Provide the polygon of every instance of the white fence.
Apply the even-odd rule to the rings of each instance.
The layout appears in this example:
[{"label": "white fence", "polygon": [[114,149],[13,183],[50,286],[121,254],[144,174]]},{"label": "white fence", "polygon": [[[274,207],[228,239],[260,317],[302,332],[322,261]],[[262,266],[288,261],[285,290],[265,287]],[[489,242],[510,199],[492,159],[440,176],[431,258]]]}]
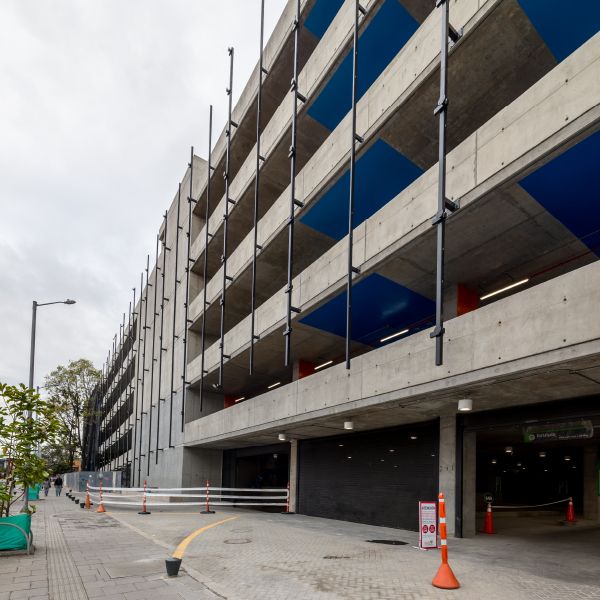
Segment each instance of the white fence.
[{"label": "white fence", "polygon": [[89,485],[90,498],[96,503],[116,507],[120,506],[127,507],[166,507],[194,506],[198,507],[223,506],[242,507],[246,506],[255,507],[284,507],[289,511],[289,488],[269,488],[265,489],[247,488],[229,488],[208,486],[191,488],[143,488],[98,487]]}]

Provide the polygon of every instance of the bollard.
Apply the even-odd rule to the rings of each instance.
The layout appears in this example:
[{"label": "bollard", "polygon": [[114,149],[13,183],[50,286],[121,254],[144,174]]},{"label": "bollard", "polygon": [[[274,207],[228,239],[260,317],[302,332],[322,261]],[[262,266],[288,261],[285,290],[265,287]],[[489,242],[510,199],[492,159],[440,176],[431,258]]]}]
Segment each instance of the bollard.
[{"label": "bollard", "polygon": [[143,495],[142,510],[138,512],[138,514],[145,515],[151,514],[147,509],[147,482],[145,479],[144,482]]},{"label": "bollard", "polygon": [[210,484],[209,480],[206,480],[205,485],[206,485],[205,506],[205,510],[200,512],[202,513],[200,514],[214,514],[215,512],[216,511],[210,509]]},{"label": "bollard", "polygon": [[177,577],[182,562],[182,558],[171,557],[165,560],[167,573],[167,576],[172,577]]},{"label": "bollard", "polygon": [[288,480],[287,488],[287,492],[286,507],[282,514],[296,514],[292,512],[290,510],[290,483]]},{"label": "bollard", "polygon": [[443,589],[458,589],[460,585],[448,563],[447,535],[446,522],[446,514],[444,493],[439,493],[439,525],[441,548],[441,564],[435,576],[432,581],[433,586]]},{"label": "bollard", "polygon": [[490,534],[494,534],[496,533],[494,529],[493,522],[492,506],[491,502],[488,502],[487,507],[484,523],[484,526],[480,533]]},{"label": "bollard", "polygon": [[99,501],[99,506],[96,512],[101,513],[107,512],[106,511],[103,504],[103,485],[102,480],[100,480]]},{"label": "bollard", "polygon": [[565,521],[565,523],[573,524],[576,523],[576,519],[574,509],[572,497],[570,497],[568,503]]},{"label": "bollard", "polygon": [[89,510],[91,506],[90,496],[89,489],[89,482],[86,482],[86,493],[85,504],[85,508]]}]

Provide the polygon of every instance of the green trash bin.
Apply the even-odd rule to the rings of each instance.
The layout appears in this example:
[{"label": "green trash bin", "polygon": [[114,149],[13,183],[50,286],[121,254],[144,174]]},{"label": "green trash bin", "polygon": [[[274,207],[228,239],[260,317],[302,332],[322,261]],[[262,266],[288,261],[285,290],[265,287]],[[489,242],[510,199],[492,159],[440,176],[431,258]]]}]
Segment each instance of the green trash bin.
[{"label": "green trash bin", "polygon": [[20,514],[12,516],[0,518],[0,550],[18,550],[27,549],[28,545],[28,540],[31,530],[31,515],[27,514]]},{"label": "green trash bin", "polygon": [[39,500],[39,495],[41,488],[41,484],[36,484],[35,486],[31,486],[28,490],[28,500],[30,501],[35,500]]}]

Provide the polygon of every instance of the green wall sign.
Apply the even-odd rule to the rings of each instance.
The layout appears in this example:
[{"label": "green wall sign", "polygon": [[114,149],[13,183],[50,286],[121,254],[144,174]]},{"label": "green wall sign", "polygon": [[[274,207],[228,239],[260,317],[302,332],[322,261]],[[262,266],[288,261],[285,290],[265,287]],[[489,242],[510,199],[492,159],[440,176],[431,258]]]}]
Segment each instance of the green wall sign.
[{"label": "green wall sign", "polygon": [[593,438],[594,432],[594,428],[591,420],[580,420],[566,422],[547,424],[532,425],[524,427],[523,434],[525,442],[539,442],[585,439]]}]

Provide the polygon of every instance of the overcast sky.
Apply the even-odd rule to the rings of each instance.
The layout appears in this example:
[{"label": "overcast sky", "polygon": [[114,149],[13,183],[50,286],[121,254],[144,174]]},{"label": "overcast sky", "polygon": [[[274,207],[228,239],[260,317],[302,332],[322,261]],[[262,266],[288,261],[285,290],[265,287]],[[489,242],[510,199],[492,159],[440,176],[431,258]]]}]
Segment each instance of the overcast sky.
[{"label": "overcast sky", "polygon": [[[42,302],[74,298],[78,304],[42,307],[38,310],[36,384],[55,366],[85,356],[101,367],[144,266],[146,253],[152,252],[162,213],[173,198],[188,161],[191,144],[202,157],[206,155],[209,104],[214,104],[216,139],[226,120],[227,46],[235,45],[234,97],[236,101],[259,56],[259,0],[1,0],[0,13],[0,382],[27,383],[32,299]],[[285,4],[285,0],[266,0],[266,35],[270,34]]]}]

